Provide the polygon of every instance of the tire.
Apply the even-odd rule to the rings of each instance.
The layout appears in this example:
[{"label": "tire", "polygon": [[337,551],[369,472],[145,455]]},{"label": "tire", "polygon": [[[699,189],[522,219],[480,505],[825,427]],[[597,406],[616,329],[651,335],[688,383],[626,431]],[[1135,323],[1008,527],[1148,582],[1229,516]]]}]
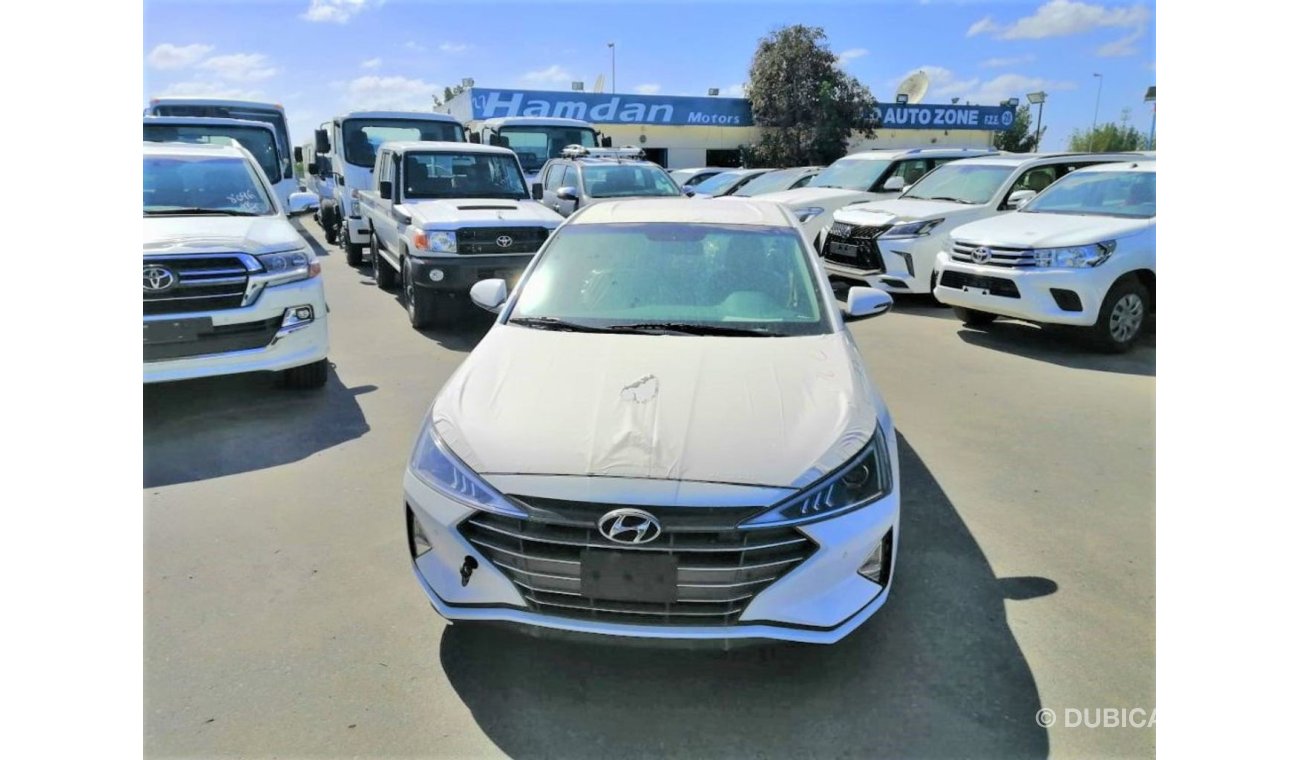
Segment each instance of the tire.
[{"label": "tire", "polygon": [[1129,351],[1140,336],[1150,310],[1150,294],[1138,279],[1130,274],[1116,281],[1107,294],[1099,310],[1097,322],[1090,328],[1086,328],[1089,341],[1096,350],[1107,353],[1121,353]]},{"label": "tire", "polygon": [[997,319],[997,315],[990,313],[958,306],[953,306],[952,309],[954,315],[966,326],[982,326],[990,324]]},{"label": "tire", "polygon": [[441,326],[449,322],[456,305],[450,296],[439,294],[427,289],[416,287],[414,283],[414,276],[408,259],[404,259],[401,276],[402,282],[402,298],[412,327],[418,329]]},{"label": "tire", "polygon": [[383,256],[379,253],[377,238],[372,233],[370,244],[370,253],[372,261],[373,275],[376,286],[382,290],[389,291],[396,285],[397,273]]},{"label": "tire", "polygon": [[324,231],[326,242],[332,245],[337,245],[339,237],[339,232],[337,224],[337,213],[334,205],[330,204],[327,206],[323,205],[321,212],[321,225]]},{"label": "tire", "polygon": [[[343,239],[343,243],[346,254],[346,261],[350,266],[357,267],[363,263],[363,253],[364,249],[362,245],[351,243],[345,231],[341,231],[339,236]],[[376,239],[372,232],[370,243],[372,250]]]},{"label": "tire", "polygon": [[329,363],[327,359],[321,359],[313,363],[291,368],[280,373],[280,383],[287,388],[297,390],[319,389],[325,385],[328,375]]}]

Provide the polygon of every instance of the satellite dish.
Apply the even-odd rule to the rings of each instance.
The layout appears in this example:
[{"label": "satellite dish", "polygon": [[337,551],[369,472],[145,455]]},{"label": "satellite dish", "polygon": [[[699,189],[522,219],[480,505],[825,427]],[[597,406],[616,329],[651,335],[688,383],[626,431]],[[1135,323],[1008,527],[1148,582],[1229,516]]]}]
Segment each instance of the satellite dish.
[{"label": "satellite dish", "polygon": [[920,103],[928,89],[929,81],[928,75],[922,70],[918,70],[904,79],[896,94],[901,97],[905,96],[908,103]]},{"label": "satellite dish", "polygon": [[603,93],[604,79],[603,73],[598,75],[598,76],[594,83],[592,93]]}]

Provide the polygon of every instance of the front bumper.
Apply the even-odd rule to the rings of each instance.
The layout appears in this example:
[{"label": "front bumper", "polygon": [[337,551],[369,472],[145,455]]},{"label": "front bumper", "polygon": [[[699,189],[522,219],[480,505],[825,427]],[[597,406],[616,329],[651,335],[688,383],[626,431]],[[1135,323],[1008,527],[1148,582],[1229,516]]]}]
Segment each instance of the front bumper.
[{"label": "front bumper", "polygon": [[[504,279],[511,288],[518,280],[531,261],[535,253],[486,255],[478,254],[451,254],[439,256],[414,256],[410,258],[415,283],[419,288],[445,293],[466,293],[478,281],[488,279]],[[441,279],[436,281],[430,278],[435,269],[442,273]]]},{"label": "front bumper", "polygon": [[[497,621],[569,633],[653,640],[732,642],[768,640],[826,644],[837,643],[880,609],[887,599],[893,574],[880,586],[856,572],[874,548],[890,535],[890,567],[895,564],[898,542],[899,496],[897,485],[889,496],[852,513],[797,528],[817,546],[811,555],[750,598],[735,624],[700,625],[622,622],[541,612],[524,597],[515,581],[463,535],[458,525],[478,512],[435,492],[407,470],[404,480],[406,504],[420,523],[432,548],[413,560],[415,574],[435,610],[450,621]],[[461,570],[471,557],[476,565],[467,584],[462,584]]]},{"label": "front bumper", "polygon": [[[308,364],[326,358],[328,351],[327,310],[320,276],[297,282],[266,288],[253,304],[246,307],[211,311],[144,316],[145,323],[210,317],[214,328],[230,328],[258,323],[270,324],[283,317],[286,310],[300,306],[311,306],[314,314],[312,321],[295,327],[276,329],[273,335],[268,333],[269,342],[265,346],[229,351],[222,351],[144,362],[144,383],[155,383],[260,371],[279,371]],[[222,341],[211,341],[214,347],[222,346]]]},{"label": "front bumper", "polygon": [[[938,284],[934,292],[936,298],[942,303],[1040,323],[1091,327],[1096,322],[1100,307],[1112,281],[1110,276],[1103,270],[1092,268],[1068,269],[1019,269],[1010,267],[988,266],[953,261],[945,251],[938,255]],[[993,294],[989,289],[950,281],[949,285],[944,284],[947,271],[964,280],[973,277],[1005,280],[1013,284],[1019,297]],[[1077,310],[1062,308],[1057,299],[1062,291],[1077,295]]]}]

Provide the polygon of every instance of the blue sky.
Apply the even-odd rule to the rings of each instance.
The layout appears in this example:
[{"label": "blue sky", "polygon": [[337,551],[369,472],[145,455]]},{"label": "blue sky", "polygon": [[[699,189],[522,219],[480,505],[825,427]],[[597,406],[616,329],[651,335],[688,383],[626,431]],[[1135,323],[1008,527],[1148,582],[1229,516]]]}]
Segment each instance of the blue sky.
[{"label": "blue sky", "polygon": [[1155,4],[1141,1],[1057,0],[970,2],[963,0],[802,1],[588,2],[434,2],[415,0],[283,0],[243,1],[145,0],[144,94],[203,94],[264,99],[285,104],[294,143],[307,141],[311,129],[328,117],[355,108],[428,109],[430,94],[470,76],[481,86],[568,89],[571,80],[584,80],[589,91],[600,73],[610,90],[610,40],[616,43],[617,89],[675,95],[704,95],[709,87],[740,95],[758,39],[782,25],[800,23],[823,28],[842,65],[882,100],[891,100],[901,78],[920,67],[926,69],[931,82],[925,102],[949,102],[954,97],[985,105],[1040,89],[1049,93],[1043,116],[1045,149],[1063,149],[1071,129],[1091,126],[1100,81],[1099,121],[1120,120],[1125,109],[1143,134],[1151,123],[1150,105],[1142,103],[1146,88],[1155,83]]}]

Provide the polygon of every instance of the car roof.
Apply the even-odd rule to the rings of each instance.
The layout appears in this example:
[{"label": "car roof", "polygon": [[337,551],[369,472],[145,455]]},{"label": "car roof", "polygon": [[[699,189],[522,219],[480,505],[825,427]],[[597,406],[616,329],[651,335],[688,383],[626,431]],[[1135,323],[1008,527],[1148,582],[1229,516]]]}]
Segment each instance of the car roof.
[{"label": "car roof", "polygon": [[339,120],[345,120],[354,118],[395,119],[444,122],[449,123],[460,123],[457,119],[447,114],[418,111],[353,111],[334,117]]},{"label": "car roof", "polygon": [[514,156],[513,151],[504,147],[465,142],[443,141],[390,141],[380,144],[381,149],[405,152],[452,152],[493,154]]},{"label": "car roof", "polygon": [[1120,162],[1100,164],[1079,169],[1074,173],[1083,172],[1145,172],[1156,173],[1156,163],[1153,158],[1126,162]]},{"label": "car roof", "polygon": [[603,202],[589,206],[570,218],[569,224],[652,223],[722,224],[789,227],[793,229],[793,223],[782,206],[766,201],[754,201],[740,198],[717,199],[675,197],[671,198],[645,198]]},{"label": "car roof", "polygon": [[187,104],[217,106],[239,106],[265,108],[283,111],[283,105],[267,102],[248,100],[177,96],[162,96],[151,98],[150,105]]},{"label": "car roof", "polygon": [[928,157],[948,157],[952,156],[967,157],[998,155],[998,150],[983,148],[912,148],[910,149],[875,149],[848,154],[839,160],[849,160],[892,159],[907,157],[923,158]]},{"label": "car roof", "polygon": [[589,128],[595,128],[589,123],[581,120],[559,117],[495,117],[482,121],[483,124],[492,128],[515,125],[524,126],[563,126]]},{"label": "car roof", "polygon": [[594,166],[623,165],[650,165],[661,169],[657,163],[644,159],[640,159],[609,157],[584,157],[562,158],[551,159],[558,162],[568,162],[580,165]]},{"label": "car roof", "polygon": [[146,115],[143,118],[143,124],[168,125],[195,125],[202,126],[207,125],[262,129],[275,135],[275,127],[267,122],[249,120],[211,117],[162,116]]},{"label": "car roof", "polygon": [[250,155],[240,146],[202,143],[174,142],[152,142],[144,141],[143,145],[145,155],[170,156],[194,156],[218,158],[223,157],[230,157],[245,158]]},{"label": "car roof", "polygon": [[1094,161],[1122,161],[1147,160],[1138,154],[1121,152],[1109,153],[1062,152],[1049,153],[1019,154],[1004,153],[990,156],[963,159],[959,162],[964,165],[992,165],[1016,167],[1037,162],[1046,163],[1056,163],[1073,158]]}]

